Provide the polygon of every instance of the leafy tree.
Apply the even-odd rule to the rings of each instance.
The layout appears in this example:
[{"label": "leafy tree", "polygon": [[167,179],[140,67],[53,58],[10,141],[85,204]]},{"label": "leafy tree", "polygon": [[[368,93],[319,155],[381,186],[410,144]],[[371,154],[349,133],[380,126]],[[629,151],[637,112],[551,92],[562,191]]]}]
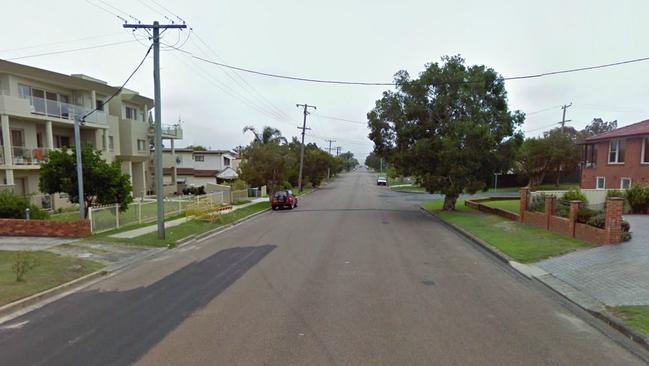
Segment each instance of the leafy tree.
[{"label": "leafy tree", "polygon": [[528,178],[528,187],[536,187],[541,184],[550,170],[551,162],[551,158],[549,152],[548,140],[544,138],[527,138],[522,144],[519,151],[517,153],[516,160],[514,164],[514,172]]},{"label": "leafy tree", "polygon": [[617,128],[617,120],[611,121],[605,121],[601,118],[594,118],[591,123],[584,128],[581,132],[584,137],[588,137],[604,133],[609,132]]},{"label": "leafy tree", "polygon": [[368,115],[368,124],[371,130],[369,136],[375,145],[375,152],[387,159],[401,175],[411,175],[429,192],[440,192],[445,195],[444,210],[452,210],[460,193],[465,191],[471,193],[484,189],[494,172],[501,171],[511,164],[512,153],[522,141],[522,134],[516,131],[525,118],[519,111],[511,112],[508,107],[504,80],[494,70],[483,66],[465,66],[465,60],[459,56],[442,57],[442,64],[430,63],[417,79],[411,79],[407,71],[399,71],[395,76],[396,91],[386,91]]},{"label": "leafy tree", "polygon": [[274,143],[263,143],[253,142],[242,151],[242,161],[239,167],[239,177],[252,186],[260,186],[267,185],[269,193],[273,192],[285,182],[290,168],[295,164],[289,153],[287,146]]},{"label": "leafy tree", "polygon": [[358,161],[355,159],[352,152],[349,151],[344,153],[339,154],[338,159],[340,159],[341,163],[342,163],[342,167],[345,171],[349,171],[359,165]]},{"label": "leafy tree", "polygon": [[366,157],[365,161],[365,165],[368,167],[377,171],[379,171],[381,167],[381,157],[377,154],[374,152],[372,152]]},{"label": "leafy tree", "polygon": [[[122,173],[120,165],[117,161],[110,163],[102,159],[100,151],[94,151],[91,145],[84,145],[81,151],[82,156],[84,191],[83,203],[86,208],[86,216],[88,212],[87,208],[98,205],[119,203],[120,211],[125,211],[133,200],[131,193],[132,187],[128,175]],[[49,161],[41,165],[39,186],[41,191],[50,194],[61,192],[68,194],[71,202],[79,203],[79,197],[76,166],[76,157],[73,151],[65,147],[61,150],[49,152]]]},{"label": "leafy tree", "polygon": [[560,185],[560,179],[562,175],[568,175],[578,170],[580,159],[580,149],[576,142],[577,136],[577,131],[573,129],[574,132],[570,133],[566,130],[562,131],[559,127],[549,131],[544,134],[547,141],[545,145],[547,149],[547,154],[549,158],[549,163],[548,168],[554,175],[556,187]]},{"label": "leafy tree", "polygon": [[276,143],[278,144],[283,143],[287,143],[286,138],[282,136],[281,132],[277,129],[269,126],[265,126],[261,132],[258,132],[256,128],[252,126],[246,126],[243,130],[244,134],[249,131],[253,133],[256,141],[263,144],[272,143]]}]

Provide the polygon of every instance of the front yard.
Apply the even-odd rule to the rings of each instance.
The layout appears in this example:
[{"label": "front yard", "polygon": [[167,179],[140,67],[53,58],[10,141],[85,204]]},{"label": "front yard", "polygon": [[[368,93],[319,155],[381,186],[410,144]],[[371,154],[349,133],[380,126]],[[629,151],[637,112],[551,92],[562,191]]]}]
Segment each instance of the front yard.
[{"label": "front yard", "polygon": [[[554,256],[562,255],[575,250],[594,247],[594,245],[545,230],[506,219],[499,216],[483,213],[469,208],[464,205],[464,200],[458,200],[455,212],[441,211],[443,200],[434,200],[421,204],[424,209],[435,214],[443,220],[468,232],[496,248],[514,260],[523,263],[530,263]],[[506,209],[513,210],[518,201],[494,201],[490,204],[497,204]]]},{"label": "front yard", "polygon": [[485,206],[502,209],[516,214],[520,214],[520,199],[514,199],[510,200],[501,200],[482,202]]},{"label": "front yard", "polygon": [[15,259],[15,251],[0,251],[0,306],[57,286],[101,269],[103,265],[93,261],[70,257],[62,256],[47,252],[41,251],[28,252],[30,256],[34,261],[35,267],[26,273],[22,282],[17,282],[15,273],[12,269]]}]

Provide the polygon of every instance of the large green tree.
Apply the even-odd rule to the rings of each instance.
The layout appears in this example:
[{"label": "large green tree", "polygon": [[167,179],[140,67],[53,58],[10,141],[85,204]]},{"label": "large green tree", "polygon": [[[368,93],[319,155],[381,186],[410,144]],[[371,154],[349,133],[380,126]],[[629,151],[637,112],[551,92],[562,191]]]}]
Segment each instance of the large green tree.
[{"label": "large green tree", "polygon": [[377,171],[381,170],[381,160],[382,158],[377,154],[374,152],[370,152],[372,153],[368,154],[365,160],[364,164],[368,167]]},{"label": "large green tree", "polygon": [[286,138],[282,136],[281,132],[277,129],[269,126],[265,126],[260,133],[255,127],[251,126],[246,126],[243,130],[244,134],[249,131],[253,133],[256,141],[263,144],[274,143],[287,143]]},{"label": "large green tree", "polygon": [[464,59],[459,56],[442,57],[442,63],[429,63],[418,78],[412,79],[407,71],[399,71],[395,76],[396,91],[386,91],[368,115],[369,136],[375,145],[375,151],[390,162],[400,175],[412,175],[428,192],[439,192],[445,195],[444,210],[454,210],[457,198],[463,192],[473,193],[486,188],[490,177],[496,172],[505,171],[511,164],[512,153],[522,141],[522,133],[516,131],[525,118],[522,113],[509,111],[504,79],[492,69],[484,66],[466,66]]},{"label": "large green tree", "polygon": [[42,192],[51,194],[58,193],[64,193],[68,194],[70,201],[84,204],[86,215],[88,214],[87,208],[97,205],[112,204],[118,203],[121,211],[125,211],[133,200],[132,195],[132,188],[129,176],[122,173],[120,165],[117,161],[110,163],[103,159],[100,151],[95,151],[91,145],[85,145],[81,148],[84,190],[84,197],[79,198],[76,162],[76,157],[73,150],[65,148],[59,150],[50,151],[49,160],[41,165],[39,187]]},{"label": "large green tree", "polygon": [[514,164],[514,171],[518,174],[527,178],[529,187],[536,187],[542,183],[546,176],[551,170],[551,159],[552,157],[550,153],[549,140],[545,138],[527,138],[522,144],[516,156],[516,160]]}]

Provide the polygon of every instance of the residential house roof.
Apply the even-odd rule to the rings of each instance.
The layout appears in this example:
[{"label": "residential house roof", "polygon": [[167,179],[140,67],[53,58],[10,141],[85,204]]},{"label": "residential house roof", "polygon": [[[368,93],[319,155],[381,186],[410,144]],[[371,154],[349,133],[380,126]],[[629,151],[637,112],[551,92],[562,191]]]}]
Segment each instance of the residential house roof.
[{"label": "residential house roof", "polygon": [[626,126],[601,134],[590,137],[583,140],[586,142],[598,142],[616,138],[649,135],[649,119]]},{"label": "residential house roof", "polygon": [[[176,148],[175,151],[176,153],[181,152],[192,152],[196,154],[229,154],[234,156],[233,152],[229,150],[209,150],[203,151],[184,148]],[[164,147],[163,152],[171,152],[171,148],[165,148]]]}]

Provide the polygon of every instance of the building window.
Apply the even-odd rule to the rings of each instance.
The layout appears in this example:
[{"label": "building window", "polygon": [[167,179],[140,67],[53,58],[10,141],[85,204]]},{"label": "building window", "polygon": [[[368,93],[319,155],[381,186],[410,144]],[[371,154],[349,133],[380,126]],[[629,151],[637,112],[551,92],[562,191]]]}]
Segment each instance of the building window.
[{"label": "building window", "polygon": [[31,91],[31,87],[27,85],[22,84],[18,84],[18,91],[19,97],[25,99],[29,99],[31,105],[31,96],[32,92]]},{"label": "building window", "polygon": [[104,101],[102,100],[96,100],[96,110],[100,111],[104,111]]},{"label": "building window", "polygon": [[632,180],[630,179],[632,178],[623,177],[622,179],[621,177],[621,182],[620,189],[626,189],[630,188]]},{"label": "building window", "polygon": [[113,150],[114,152],[114,137],[112,136],[108,136],[108,150],[112,152]]},{"label": "building window", "polygon": [[142,140],[138,139],[137,141],[138,151],[143,152],[145,151],[145,140]]},{"label": "building window", "polygon": [[612,139],[609,144],[609,163],[615,164],[619,164],[624,163],[624,139]]},{"label": "building window", "polygon": [[70,145],[70,137],[68,136],[54,135],[54,147],[56,148],[69,147]]},{"label": "building window", "polygon": [[200,162],[204,162],[204,155],[194,155],[194,161]]},{"label": "building window", "polygon": [[605,181],[606,181],[605,177],[598,176],[597,178],[596,176],[596,189],[605,189]]},{"label": "building window", "polygon": [[126,119],[137,120],[137,110],[134,108],[126,106],[125,109],[125,111]]},{"label": "building window", "polygon": [[228,157],[224,157],[224,166],[228,166],[229,168],[231,161]]},{"label": "building window", "polygon": [[641,162],[644,164],[649,164],[649,137],[646,137],[643,139],[642,156]]}]

